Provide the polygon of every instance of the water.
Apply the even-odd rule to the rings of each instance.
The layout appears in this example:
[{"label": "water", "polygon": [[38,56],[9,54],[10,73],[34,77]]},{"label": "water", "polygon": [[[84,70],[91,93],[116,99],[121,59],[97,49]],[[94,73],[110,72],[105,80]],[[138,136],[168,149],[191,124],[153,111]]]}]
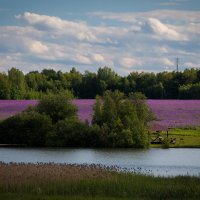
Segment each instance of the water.
[{"label": "water", "polygon": [[125,169],[129,171],[134,171],[138,173],[142,173],[149,174],[157,176],[176,176],[181,175],[200,176],[200,149],[178,148],[180,149],[161,149],[155,148],[142,150],[130,149],[94,149],[52,148],[46,148],[42,149],[38,148],[0,148],[0,161],[8,163],[9,162],[14,162],[35,163],[39,162],[46,163],[50,162],[59,163],[93,164],[100,164],[108,166],[115,165],[119,166],[121,169]]}]

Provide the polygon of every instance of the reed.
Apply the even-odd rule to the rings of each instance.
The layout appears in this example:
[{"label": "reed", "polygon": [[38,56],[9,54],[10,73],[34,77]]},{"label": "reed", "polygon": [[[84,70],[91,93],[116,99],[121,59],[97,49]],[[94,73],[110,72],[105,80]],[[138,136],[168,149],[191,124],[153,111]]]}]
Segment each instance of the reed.
[{"label": "reed", "polygon": [[76,199],[130,199],[199,199],[200,195],[200,177],[185,177],[181,176],[177,177],[157,177],[135,174],[126,172],[120,173],[116,172],[117,168],[115,166],[108,168],[101,165],[79,165],[57,164],[50,163],[46,164],[39,163],[37,164],[24,164],[8,163],[10,164],[0,163],[0,199],[24,199],[22,198],[33,199],[39,197],[45,199],[61,199],[67,196]]}]

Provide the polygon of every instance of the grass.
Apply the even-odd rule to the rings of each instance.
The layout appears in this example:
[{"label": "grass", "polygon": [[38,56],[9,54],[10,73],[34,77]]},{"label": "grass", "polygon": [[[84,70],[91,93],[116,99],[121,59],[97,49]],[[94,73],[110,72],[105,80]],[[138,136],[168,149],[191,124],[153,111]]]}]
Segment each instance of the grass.
[{"label": "grass", "polygon": [[170,134],[176,135],[189,136],[193,136],[200,137],[200,128],[198,127],[187,127],[185,128],[175,128],[170,130],[169,133]]},{"label": "grass", "polygon": [[[200,128],[198,127],[187,127],[185,128],[178,128],[170,129],[169,132],[169,137],[168,135],[169,140],[172,138],[176,138],[176,143],[174,144],[169,144],[169,147],[179,148],[200,148]],[[161,135],[164,139],[167,135],[166,132],[162,132]],[[160,147],[163,145],[157,145],[153,144],[155,145],[151,145],[151,147]],[[153,137],[155,137],[154,135]]]},{"label": "grass", "polygon": [[118,173],[112,170],[114,168],[105,169],[101,166],[89,165],[77,165],[55,164],[13,164],[15,163],[8,164],[0,163],[0,199],[14,199],[22,200],[27,199],[40,200],[45,199],[49,200],[54,199],[75,199],[79,200],[92,199],[103,199],[107,200],[118,199],[199,199],[200,193],[200,177],[168,177],[170,178],[148,176],[128,173]]},{"label": "grass", "polygon": [[[28,195],[10,194],[0,194],[0,198],[2,199],[9,200],[129,200],[133,199],[133,198],[122,198],[104,197],[92,197],[74,196],[70,196],[52,195],[54,196],[46,195]],[[143,200],[140,198],[141,199],[135,198],[134,199],[139,200]]]}]

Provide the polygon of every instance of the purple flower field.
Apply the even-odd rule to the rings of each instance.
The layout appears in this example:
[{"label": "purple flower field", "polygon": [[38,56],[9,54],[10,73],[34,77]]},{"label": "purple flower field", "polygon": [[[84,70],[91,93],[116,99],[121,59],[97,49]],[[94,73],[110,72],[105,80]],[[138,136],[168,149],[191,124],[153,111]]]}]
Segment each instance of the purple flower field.
[{"label": "purple flower field", "polygon": [[4,119],[14,115],[26,109],[30,106],[33,106],[37,104],[37,100],[0,100],[0,119]]},{"label": "purple flower field", "polygon": [[158,121],[154,122],[154,125],[158,124],[165,127],[175,127],[196,126],[200,126],[200,100],[148,100],[148,104],[156,115]]},{"label": "purple flower field", "polygon": [[[152,124],[152,130],[156,130],[159,127],[163,127],[163,129],[171,127],[175,127],[196,126],[200,126],[200,100],[147,100],[148,104],[157,117],[157,121]],[[22,111],[27,108],[31,105],[33,106],[37,104],[37,100],[0,100],[0,119],[4,119]],[[78,114],[80,119],[84,121],[87,120],[91,123],[92,117],[93,112],[92,107],[96,101],[93,99],[78,99],[73,101],[78,107]]]}]

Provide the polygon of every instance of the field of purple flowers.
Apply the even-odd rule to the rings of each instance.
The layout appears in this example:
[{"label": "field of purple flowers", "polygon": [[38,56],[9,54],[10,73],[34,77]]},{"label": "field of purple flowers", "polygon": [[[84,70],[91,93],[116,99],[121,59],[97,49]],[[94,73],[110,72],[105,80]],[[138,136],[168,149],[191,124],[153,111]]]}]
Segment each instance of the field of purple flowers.
[{"label": "field of purple flowers", "polygon": [[[167,128],[172,127],[177,127],[196,126],[200,126],[200,100],[147,100],[148,105],[156,115],[157,119],[153,124],[151,128],[155,130],[159,126]],[[4,119],[16,114],[24,110],[29,106],[33,106],[37,104],[37,100],[0,100],[0,119]],[[92,118],[92,114],[93,112],[92,108],[95,102],[95,99],[78,99],[73,101],[78,107],[78,115],[81,120],[91,122]]]}]

